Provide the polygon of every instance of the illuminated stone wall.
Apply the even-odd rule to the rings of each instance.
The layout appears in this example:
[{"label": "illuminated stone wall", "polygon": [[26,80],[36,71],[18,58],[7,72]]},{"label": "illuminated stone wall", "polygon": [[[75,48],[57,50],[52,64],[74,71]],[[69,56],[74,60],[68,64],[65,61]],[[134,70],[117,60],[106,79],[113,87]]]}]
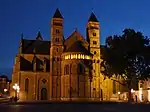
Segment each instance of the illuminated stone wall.
[{"label": "illuminated stone wall", "polygon": [[[63,57],[62,55],[63,60],[62,61],[61,68],[62,66],[61,83],[61,96],[62,100],[86,100],[90,98],[90,92],[89,69],[85,64],[84,62],[89,60],[87,60],[75,58],[71,60],[70,58],[70,60],[65,58],[66,55],[64,55]],[[81,63],[82,69],[84,71],[79,72],[79,68],[78,68]],[[73,56],[71,55],[67,55],[68,56]],[[88,63],[87,61],[86,63]]]},{"label": "illuminated stone wall", "polygon": [[[15,96],[15,90],[13,88],[14,85],[17,84],[18,84],[20,88],[19,97],[20,100],[40,100],[41,98],[41,89],[44,88],[47,90],[47,99],[50,99],[49,94],[50,93],[49,90],[49,72],[43,72],[33,71],[35,72],[31,71],[20,71],[20,60],[19,56],[22,56],[29,61],[33,62],[32,61],[34,56],[33,54],[27,54],[21,55],[23,54],[18,54],[15,58],[15,62],[13,68],[12,78],[12,82],[10,88],[10,96]],[[25,79],[27,79],[28,77],[29,81],[28,93],[25,92]],[[36,55],[39,59],[44,60],[44,58],[49,58],[49,56],[45,55]],[[43,82],[45,83],[43,83],[42,79],[47,80]],[[44,69],[45,71],[45,68]]]},{"label": "illuminated stone wall", "polygon": [[[102,100],[109,100],[113,94],[117,94],[121,87],[119,83],[114,82],[110,79],[106,78],[104,81],[104,76],[100,72],[101,55],[100,48],[100,29],[99,22],[88,22],[87,27],[87,40],[84,39],[80,33],[76,30],[72,35],[67,38],[69,39],[64,40],[63,27],[63,18],[54,18],[51,20],[50,27],[51,36],[50,55],[35,55],[42,60],[47,57],[50,61],[50,72],[37,72],[36,70],[32,71],[20,71],[20,62],[19,57],[22,56],[31,63],[33,60],[34,54],[21,54],[21,51],[15,58],[15,62],[13,68],[11,88],[11,95],[14,96],[14,91],[12,87],[16,82],[20,87],[20,99],[25,100],[41,100],[41,92],[42,88],[46,88],[47,92],[47,100],[79,100],[83,99]],[[70,52],[66,52],[75,42],[79,41],[82,43],[82,47],[85,47],[85,51],[87,50],[87,52],[76,52],[70,50]],[[27,77],[29,80],[29,90],[27,95],[25,89],[25,80]],[[79,72],[78,67],[80,64],[84,70]],[[92,76],[91,83],[88,76]],[[91,53],[92,56],[87,54]],[[90,75],[90,71],[92,71],[91,73]],[[118,78],[112,77],[116,79]],[[115,88],[115,93],[114,91]]]}]

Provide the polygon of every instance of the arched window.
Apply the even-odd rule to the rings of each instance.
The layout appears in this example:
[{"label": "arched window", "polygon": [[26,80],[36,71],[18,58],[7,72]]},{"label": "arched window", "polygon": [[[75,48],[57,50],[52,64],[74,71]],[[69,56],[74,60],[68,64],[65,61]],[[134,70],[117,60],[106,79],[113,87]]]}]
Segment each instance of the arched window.
[{"label": "arched window", "polygon": [[64,70],[64,74],[67,75],[69,74],[69,65],[65,65]]},{"label": "arched window", "polygon": [[25,92],[27,92],[28,94],[29,88],[29,79],[27,77],[25,80]]},{"label": "arched window", "polygon": [[77,70],[79,74],[83,73],[84,71],[83,65],[82,64],[78,64]]}]

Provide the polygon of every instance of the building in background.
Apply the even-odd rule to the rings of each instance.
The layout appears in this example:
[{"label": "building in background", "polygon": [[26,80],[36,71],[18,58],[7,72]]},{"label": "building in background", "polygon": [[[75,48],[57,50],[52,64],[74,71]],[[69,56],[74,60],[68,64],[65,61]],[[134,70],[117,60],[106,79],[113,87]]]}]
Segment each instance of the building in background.
[{"label": "building in background", "polygon": [[150,79],[143,81],[139,81],[139,86],[138,84],[139,90],[135,92],[136,97],[137,95],[138,102],[150,102]]},{"label": "building in background", "polygon": [[19,86],[19,90],[18,92],[20,100],[99,100],[97,101],[104,100],[109,100],[114,95],[118,95],[118,91],[122,90],[123,86],[116,82],[109,79],[104,79],[103,75],[100,73],[101,53],[101,49],[104,49],[104,47],[100,46],[100,24],[93,12],[89,18],[86,28],[86,39],[79,33],[77,29],[66,39],[64,37],[64,25],[63,23],[64,19],[59,10],[57,8],[51,21],[50,28],[51,34],[50,41],[45,41],[39,31],[35,40],[26,39],[22,36],[20,42],[19,52],[15,57],[15,62],[13,68],[11,90],[11,96],[17,91],[12,88],[15,84]]},{"label": "building in background", "polygon": [[3,94],[9,94],[10,88],[10,84],[11,82],[6,75],[0,75],[0,92],[1,96]]}]

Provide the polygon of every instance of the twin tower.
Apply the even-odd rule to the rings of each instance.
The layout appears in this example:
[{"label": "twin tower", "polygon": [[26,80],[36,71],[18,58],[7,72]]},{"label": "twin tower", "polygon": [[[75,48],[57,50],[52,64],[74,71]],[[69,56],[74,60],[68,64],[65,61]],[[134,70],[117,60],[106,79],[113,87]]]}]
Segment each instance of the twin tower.
[{"label": "twin tower", "polygon": [[[22,38],[20,42],[19,52],[15,58],[15,62],[13,68],[11,88],[11,96],[17,95],[22,100],[82,100],[108,100],[112,95],[116,93],[117,89],[116,84],[109,79],[104,80],[103,76],[100,72],[100,65],[101,61],[100,56],[100,30],[99,23],[94,13],[91,13],[90,17],[87,24],[86,31],[86,38],[84,38],[76,29],[69,37],[65,38],[64,37],[63,17],[57,8],[51,21],[50,28],[51,35],[50,37],[50,41],[43,40],[40,31],[38,34],[37,39],[33,40]],[[17,84],[21,89],[17,91],[12,87]]]},{"label": "twin tower", "polygon": [[88,21],[87,27],[86,30],[86,40],[76,29],[68,38],[64,39],[63,28],[63,17],[58,9],[56,9],[56,11],[51,21],[51,37],[50,58],[50,90],[50,95],[53,99],[57,100],[58,99],[68,100],[69,99],[73,100],[84,99],[89,99],[93,98],[99,100],[103,95],[102,96],[101,82],[100,73],[100,32],[99,23],[94,13],[92,13]]}]

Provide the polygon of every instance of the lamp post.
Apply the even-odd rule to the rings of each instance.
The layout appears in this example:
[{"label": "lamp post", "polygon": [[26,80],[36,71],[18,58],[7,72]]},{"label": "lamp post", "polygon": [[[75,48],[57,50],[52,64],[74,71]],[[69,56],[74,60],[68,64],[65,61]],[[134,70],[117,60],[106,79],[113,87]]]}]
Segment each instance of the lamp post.
[{"label": "lamp post", "polygon": [[16,83],[13,87],[13,88],[15,91],[15,97],[17,97],[17,93],[19,93],[20,88],[19,87]]},{"label": "lamp post", "polygon": [[7,91],[7,89],[4,89],[4,93],[8,92]]},{"label": "lamp post", "polygon": [[119,99],[120,101],[120,92],[118,92]]},{"label": "lamp post", "polygon": [[7,90],[8,91],[5,87],[4,91],[4,95],[6,95]]},{"label": "lamp post", "polygon": [[134,97],[135,90],[131,89],[131,91],[132,101],[134,101],[133,95]]}]

